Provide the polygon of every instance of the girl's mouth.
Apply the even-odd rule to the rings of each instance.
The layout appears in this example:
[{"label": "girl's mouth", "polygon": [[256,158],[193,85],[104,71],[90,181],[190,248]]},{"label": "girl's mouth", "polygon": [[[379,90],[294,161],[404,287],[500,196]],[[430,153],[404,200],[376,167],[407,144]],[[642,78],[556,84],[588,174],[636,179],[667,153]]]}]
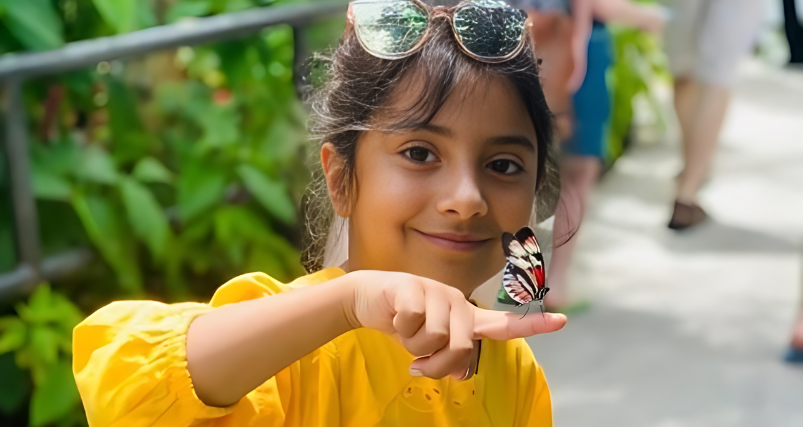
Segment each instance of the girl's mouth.
[{"label": "girl's mouth", "polygon": [[427,241],[442,249],[453,252],[470,252],[480,248],[492,240],[491,238],[486,239],[475,235],[467,234],[443,233],[426,233],[419,230],[414,230],[418,233]]}]

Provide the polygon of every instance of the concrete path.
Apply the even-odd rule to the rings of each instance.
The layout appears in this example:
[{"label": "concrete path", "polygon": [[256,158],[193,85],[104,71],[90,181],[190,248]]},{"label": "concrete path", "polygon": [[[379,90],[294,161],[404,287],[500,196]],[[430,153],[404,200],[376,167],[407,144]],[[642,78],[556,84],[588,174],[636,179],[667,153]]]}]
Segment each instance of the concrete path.
[{"label": "concrete path", "polygon": [[642,427],[715,427],[720,426],[803,427],[803,367],[792,367],[781,362],[803,285],[803,71],[777,70],[756,62],[745,62],[740,69],[740,77],[712,175],[700,198],[713,219],[697,229],[678,234],[666,228],[673,196],[673,178],[681,168],[676,131],[657,139],[646,135],[607,173],[592,201],[580,235],[571,284],[575,298],[591,302],[591,311],[572,317],[564,331],[530,340],[536,355],[546,371],[551,386],[557,427],[591,426]]}]

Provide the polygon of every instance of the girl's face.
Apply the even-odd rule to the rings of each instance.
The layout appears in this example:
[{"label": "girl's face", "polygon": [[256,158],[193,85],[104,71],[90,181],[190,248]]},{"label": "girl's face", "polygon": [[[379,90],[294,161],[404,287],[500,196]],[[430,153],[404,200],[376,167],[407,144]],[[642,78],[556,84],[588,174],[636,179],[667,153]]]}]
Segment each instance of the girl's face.
[{"label": "girl's face", "polygon": [[[356,152],[356,195],[347,205],[335,203],[338,214],[349,217],[349,270],[401,271],[434,279],[462,290],[466,295],[503,268],[505,260],[501,242],[502,232],[514,232],[528,223],[533,207],[537,173],[537,150],[535,130],[524,105],[510,83],[502,78],[490,78],[485,85],[463,85],[451,96],[427,126],[400,133],[364,132],[359,139]],[[332,181],[337,161],[332,144],[325,144],[322,153],[327,179]],[[393,108],[403,108],[415,101],[418,89],[414,83],[397,95]]]}]

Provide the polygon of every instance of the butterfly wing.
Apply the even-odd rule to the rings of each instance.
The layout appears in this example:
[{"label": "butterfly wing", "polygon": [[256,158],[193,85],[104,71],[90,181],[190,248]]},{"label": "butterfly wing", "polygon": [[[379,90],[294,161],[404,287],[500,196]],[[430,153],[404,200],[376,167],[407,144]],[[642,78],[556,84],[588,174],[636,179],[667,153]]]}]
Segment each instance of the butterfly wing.
[{"label": "butterfly wing", "polygon": [[[545,269],[540,248],[533,232],[529,227],[524,227],[515,234],[505,233],[502,239],[506,257],[508,262],[503,277],[503,285],[507,293],[516,301],[521,304],[535,300],[541,300],[548,290],[545,286]],[[522,295],[523,290],[529,297]]]},{"label": "butterfly wing", "polygon": [[503,276],[503,287],[508,295],[517,303],[520,305],[526,304],[534,300],[535,292],[532,284],[529,280],[527,273],[523,270],[510,263],[507,263]]}]

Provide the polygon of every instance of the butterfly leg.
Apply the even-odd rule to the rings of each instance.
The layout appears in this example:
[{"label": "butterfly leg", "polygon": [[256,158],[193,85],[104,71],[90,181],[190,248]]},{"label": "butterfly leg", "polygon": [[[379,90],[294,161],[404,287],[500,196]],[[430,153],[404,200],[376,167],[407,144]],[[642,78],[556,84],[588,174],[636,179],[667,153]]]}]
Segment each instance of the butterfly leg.
[{"label": "butterfly leg", "polygon": [[520,319],[520,320],[528,314],[529,310],[529,309],[531,305],[529,302],[527,305],[527,309],[523,316]]}]

